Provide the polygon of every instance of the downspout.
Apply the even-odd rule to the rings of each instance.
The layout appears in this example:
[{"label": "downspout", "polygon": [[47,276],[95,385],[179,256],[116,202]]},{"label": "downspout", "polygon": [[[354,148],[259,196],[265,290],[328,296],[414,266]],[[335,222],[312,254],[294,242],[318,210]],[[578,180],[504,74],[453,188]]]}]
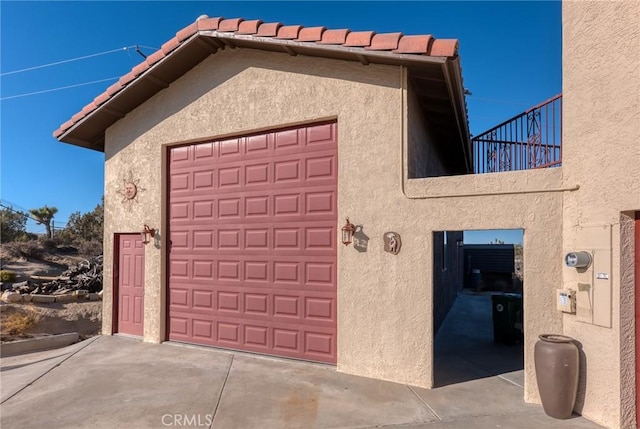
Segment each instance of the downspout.
[{"label": "downspout", "polygon": [[408,116],[406,91],[408,91],[407,78],[407,71],[405,66],[401,64],[400,69],[401,91],[401,106],[400,110],[401,114],[401,164],[402,172],[401,191],[405,198],[418,200],[466,197],[490,196],[503,195],[516,195],[538,193],[553,193],[560,192],[575,191],[580,189],[580,185],[576,184],[568,187],[531,189],[523,190],[511,190],[487,192],[462,192],[431,195],[408,195],[406,189],[406,183],[408,180]]}]

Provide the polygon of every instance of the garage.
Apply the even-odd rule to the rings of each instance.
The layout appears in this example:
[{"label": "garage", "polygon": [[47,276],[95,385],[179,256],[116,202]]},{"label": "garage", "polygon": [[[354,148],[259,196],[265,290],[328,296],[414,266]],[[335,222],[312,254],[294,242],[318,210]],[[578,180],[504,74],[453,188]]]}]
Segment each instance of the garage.
[{"label": "garage", "polygon": [[168,340],[242,350],[318,362],[336,363],[336,327],[337,123],[330,122],[168,148],[168,226],[170,239],[168,257]]}]

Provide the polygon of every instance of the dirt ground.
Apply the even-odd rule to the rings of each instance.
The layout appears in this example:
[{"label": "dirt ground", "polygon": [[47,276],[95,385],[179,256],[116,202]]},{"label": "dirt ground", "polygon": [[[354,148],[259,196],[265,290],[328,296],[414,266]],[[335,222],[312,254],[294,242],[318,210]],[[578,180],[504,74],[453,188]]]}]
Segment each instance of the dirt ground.
[{"label": "dirt ground", "polygon": [[[15,304],[4,303],[0,304],[0,341],[4,342],[27,338],[31,338],[48,335],[76,332],[84,339],[99,334],[101,327],[102,301],[82,301],[80,302],[43,304],[27,303]],[[18,319],[19,326],[12,329]]]},{"label": "dirt ground", "polygon": [[[41,303],[8,303],[0,302],[0,341],[4,342],[47,335],[76,332],[80,335],[81,339],[100,334],[102,315],[102,301],[77,301],[79,302],[45,304]],[[4,257],[2,263],[2,269],[14,271],[17,275],[16,282],[28,280],[35,276],[56,277],[68,269],[69,266],[83,259],[71,257],[67,255],[47,255],[47,260],[11,259]]]}]

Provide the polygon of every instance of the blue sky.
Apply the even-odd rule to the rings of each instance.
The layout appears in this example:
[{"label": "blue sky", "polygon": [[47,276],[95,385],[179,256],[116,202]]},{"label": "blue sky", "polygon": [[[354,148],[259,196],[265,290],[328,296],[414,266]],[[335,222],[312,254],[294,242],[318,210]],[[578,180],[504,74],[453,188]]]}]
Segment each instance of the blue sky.
[{"label": "blue sky", "polygon": [[[104,191],[103,154],[56,142],[51,133],[143,59],[132,49],[120,49],[140,44],[145,54],[149,54],[202,14],[231,18],[238,17],[312,26],[410,34],[432,34],[435,38],[459,38],[464,84],[472,93],[467,99],[471,133],[478,134],[540,102],[561,92],[561,2],[513,2],[453,1],[389,2],[381,1],[335,2],[331,1],[247,2],[63,2],[1,1],[0,9],[0,193],[3,203],[9,202],[17,208],[28,209],[48,205],[57,207],[56,225],[62,227],[72,212],[89,212],[99,203]],[[11,72],[113,50],[117,52],[18,73]],[[103,82],[26,96],[30,93],[99,81]],[[502,237],[491,231],[477,240],[485,242]],[[29,231],[40,232],[44,227],[28,224]]]}]

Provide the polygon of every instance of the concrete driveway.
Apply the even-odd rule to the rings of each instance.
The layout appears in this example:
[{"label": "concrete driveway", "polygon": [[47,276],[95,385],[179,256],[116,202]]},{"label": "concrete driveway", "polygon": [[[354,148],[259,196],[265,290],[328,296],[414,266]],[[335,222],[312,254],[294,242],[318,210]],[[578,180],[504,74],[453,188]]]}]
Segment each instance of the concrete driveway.
[{"label": "concrete driveway", "polygon": [[522,388],[500,376],[488,377],[431,390],[337,373],[333,367],[174,344],[149,344],[123,337],[99,336],[65,348],[1,359],[1,425],[2,429],[55,428],[182,428],[186,427],[221,428],[366,428],[391,426],[405,428],[542,428],[599,428],[580,416],[564,421],[547,418],[540,406],[524,404]]}]

